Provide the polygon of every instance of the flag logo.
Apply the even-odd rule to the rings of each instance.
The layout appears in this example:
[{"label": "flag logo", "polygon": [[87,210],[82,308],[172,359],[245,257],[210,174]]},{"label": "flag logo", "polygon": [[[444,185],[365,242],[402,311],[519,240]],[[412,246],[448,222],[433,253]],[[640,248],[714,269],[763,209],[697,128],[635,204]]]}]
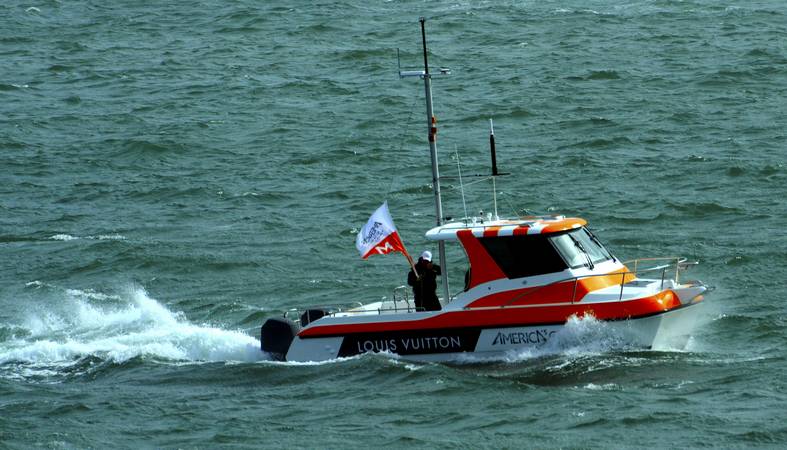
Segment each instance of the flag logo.
[{"label": "flag logo", "polygon": [[393,252],[400,252],[409,257],[401,240],[389,212],[387,201],[375,211],[359,233],[356,239],[356,246],[362,258],[365,259],[374,254],[387,254]]}]

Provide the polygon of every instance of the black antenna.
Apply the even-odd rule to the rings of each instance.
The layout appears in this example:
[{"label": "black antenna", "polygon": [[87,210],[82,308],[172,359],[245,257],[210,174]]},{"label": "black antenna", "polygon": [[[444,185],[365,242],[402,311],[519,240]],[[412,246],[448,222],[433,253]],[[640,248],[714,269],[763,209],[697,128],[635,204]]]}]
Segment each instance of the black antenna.
[{"label": "black antenna", "polygon": [[493,121],[490,117],[489,121],[490,125],[490,146],[492,169],[492,177],[510,175],[510,173],[502,173],[498,171],[497,163],[496,158],[496,148]]},{"label": "black antenna", "polygon": [[422,36],[423,53],[424,59],[424,74],[428,77],[429,71],[427,57],[427,48],[425,32],[425,18],[420,16],[419,21],[421,26]]},{"label": "black antenna", "polygon": [[490,117],[490,145],[492,168],[492,176],[497,176],[499,175],[497,166],[496,157],[495,138],[494,134],[493,121]]}]

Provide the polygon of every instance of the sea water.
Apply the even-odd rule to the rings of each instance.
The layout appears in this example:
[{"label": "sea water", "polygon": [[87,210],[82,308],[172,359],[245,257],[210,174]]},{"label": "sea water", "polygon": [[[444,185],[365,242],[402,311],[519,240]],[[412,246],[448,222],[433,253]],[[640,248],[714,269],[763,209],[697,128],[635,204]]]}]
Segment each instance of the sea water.
[{"label": "sea water", "polygon": [[[41,0],[0,4],[0,448],[332,448],[405,447],[476,448],[783,447],[787,442],[785,334],[787,143],[787,4],[781,1],[645,0],[641,1],[255,2],[246,0],[160,3]],[[418,18],[425,15],[431,67],[450,67],[452,74],[433,79],[441,174],[455,178],[459,161],[465,178],[444,180],[445,215],[456,217],[474,215],[493,213],[492,185],[471,175],[489,173],[488,120],[494,118],[500,171],[512,173],[496,181],[499,214],[561,214],[584,217],[618,259],[682,255],[701,262],[684,275],[711,285],[703,318],[686,348],[623,349],[605,324],[590,318],[572,320],[557,341],[492,360],[467,359],[453,364],[419,364],[381,353],[320,364],[272,362],[259,349],[259,326],[293,307],[390,299],[394,288],[404,284],[408,266],[400,255],[360,259],[353,245],[357,230],[385,199],[410,253],[437,249],[423,234],[435,223],[422,85],[418,79],[398,79],[396,48],[403,68],[422,68]],[[465,269],[462,250],[451,246],[446,264],[456,292]]]}]

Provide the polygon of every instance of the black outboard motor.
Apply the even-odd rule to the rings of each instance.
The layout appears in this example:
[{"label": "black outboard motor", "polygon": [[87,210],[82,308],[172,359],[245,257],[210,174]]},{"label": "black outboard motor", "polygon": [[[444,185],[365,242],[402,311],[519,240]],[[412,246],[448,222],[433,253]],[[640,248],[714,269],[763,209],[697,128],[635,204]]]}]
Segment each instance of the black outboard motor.
[{"label": "black outboard motor", "polygon": [[284,361],[289,348],[294,338],[299,331],[298,325],[291,320],[281,317],[274,317],[267,320],[261,327],[261,350],[270,354],[274,360],[280,361]]}]

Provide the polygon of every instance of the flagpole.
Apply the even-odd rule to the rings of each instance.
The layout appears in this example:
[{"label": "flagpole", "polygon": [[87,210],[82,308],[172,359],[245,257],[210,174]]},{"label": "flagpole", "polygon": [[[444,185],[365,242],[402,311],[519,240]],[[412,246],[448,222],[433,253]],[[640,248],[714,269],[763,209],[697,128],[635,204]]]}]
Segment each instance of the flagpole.
[{"label": "flagpole", "polygon": [[416,277],[418,277],[419,276],[412,258],[406,250],[406,247],[405,250],[403,253],[404,255],[407,259]]}]

